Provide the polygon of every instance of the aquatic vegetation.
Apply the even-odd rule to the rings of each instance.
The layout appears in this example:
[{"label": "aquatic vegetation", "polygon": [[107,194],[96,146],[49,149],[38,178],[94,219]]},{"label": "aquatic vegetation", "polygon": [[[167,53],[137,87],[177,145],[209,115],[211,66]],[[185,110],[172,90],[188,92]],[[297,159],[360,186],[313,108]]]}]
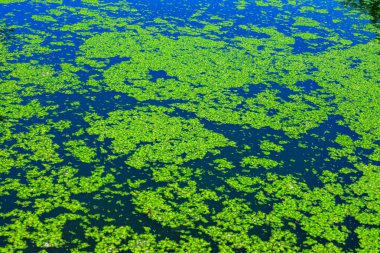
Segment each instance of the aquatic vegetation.
[{"label": "aquatic vegetation", "polygon": [[96,153],[94,149],[87,146],[85,142],[82,140],[74,141],[76,140],[71,140],[66,143],[65,144],[67,148],[65,149],[68,151],[76,158],[85,163],[91,163],[95,157]]},{"label": "aquatic vegetation", "polygon": [[303,26],[318,27],[320,26],[319,22],[314,20],[311,18],[301,17],[297,17],[295,20],[294,24],[292,25],[297,26]]},{"label": "aquatic vegetation", "polygon": [[50,16],[37,15],[33,15],[32,18],[33,20],[43,22],[56,22],[57,20]]},{"label": "aquatic vegetation", "polygon": [[171,117],[164,113],[170,112],[170,109],[154,107],[147,107],[134,110],[122,111],[115,111],[110,113],[110,117],[104,120],[98,119],[97,115],[88,115],[86,118],[91,125],[87,130],[89,134],[94,134],[99,135],[99,140],[103,141],[107,138],[113,139],[111,146],[113,152],[117,154],[130,155],[126,162],[127,164],[139,169],[149,164],[162,163],[169,163],[180,164],[195,159],[201,159],[209,152],[217,155],[219,152],[218,148],[234,144],[223,136],[203,128],[197,119],[185,120],[178,117]]},{"label": "aquatic vegetation", "polygon": [[0,4],[8,4],[22,2],[27,1],[25,0],[0,0]]},{"label": "aquatic vegetation", "polygon": [[1,0],[0,56],[0,244],[1,252],[42,252],[59,251],[92,252],[380,252],[380,102],[380,45],[373,13],[364,14],[358,9],[373,11],[371,0],[350,10],[339,2],[320,3],[312,0],[290,1],[178,2],[84,0],[72,3],[55,0],[43,1]]},{"label": "aquatic vegetation", "polygon": [[245,157],[242,162],[242,166],[247,166],[250,168],[256,169],[262,167],[266,169],[274,168],[274,167],[278,166],[279,163],[277,161],[265,158],[260,158],[255,156],[251,156],[249,157]]}]

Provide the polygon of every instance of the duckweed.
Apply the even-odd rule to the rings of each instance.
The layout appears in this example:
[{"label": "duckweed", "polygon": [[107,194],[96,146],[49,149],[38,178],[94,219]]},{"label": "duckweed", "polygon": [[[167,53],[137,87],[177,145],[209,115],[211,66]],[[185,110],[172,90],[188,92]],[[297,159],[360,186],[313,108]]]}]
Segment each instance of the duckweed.
[{"label": "duckweed", "polygon": [[0,252],[328,252],[380,252],[380,102],[380,54],[378,14],[373,11],[374,2],[331,1],[323,3],[312,0],[298,1],[217,1],[213,2],[161,1],[158,8],[154,1],[120,1],[86,0],[70,3],[57,0],[42,1],[0,0]]}]

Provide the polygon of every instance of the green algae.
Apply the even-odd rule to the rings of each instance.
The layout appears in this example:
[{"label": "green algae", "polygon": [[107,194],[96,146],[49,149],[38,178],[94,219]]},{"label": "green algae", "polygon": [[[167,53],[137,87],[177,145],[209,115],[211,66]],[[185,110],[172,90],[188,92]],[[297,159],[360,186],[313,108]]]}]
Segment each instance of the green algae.
[{"label": "green algae", "polygon": [[37,15],[33,15],[32,18],[33,20],[43,22],[57,22],[57,20],[50,16]]},{"label": "green algae", "polygon": [[23,2],[27,0],[0,0],[0,4],[9,4]]},{"label": "green algae", "polygon": [[66,150],[68,151],[76,158],[85,163],[90,163],[94,162],[94,159],[96,155],[95,149],[93,148],[88,147],[84,141],[82,140],[74,141],[76,140],[71,140],[66,143],[65,142]]},{"label": "green algae", "polygon": [[[379,148],[380,133],[378,96],[380,47],[377,41],[354,42],[305,15],[326,15],[326,10],[315,6],[301,7],[291,33],[266,25],[245,24],[238,27],[248,34],[226,38],[228,27],[236,27],[234,21],[224,22],[206,20],[208,8],[199,11],[190,18],[203,28],[176,24],[173,18],[162,17],[144,25],[126,18],[115,19],[112,15],[119,10],[131,14],[137,12],[124,3],[105,4],[101,1],[84,1],[84,7],[57,6],[48,11],[58,22],[53,22],[43,14],[34,17],[38,24],[49,24],[49,33],[29,29],[30,34],[18,35],[22,45],[15,52],[0,43],[1,84],[0,157],[1,193],[0,235],[4,242],[3,252],[27,251],[31,246],[43,252],[68,248],[74,252],[209,252],[215,250],[222,252],[343,252],[349,250],[361,252],[379,251]],[[331,41],[332,46],[317,53],[293,53],[298,37],[307,40]],[[299,5],[294,1],[256,1],[256,7],[281,9]],[[68,49],[75,50],[73,54],[49,64],[42,60]],[[252,4],[240,0],[236,6],[239,12],[247,11]],[[51,35],[58,31],[64,34],[76,34],[51,42]],[[59,20],[71,15],[79,19],[72,24],[63,24]],[[303,26],[312,29],[302,33]],[[355,237],[358,244],[349,244]],[[80,42],[73,42],[76,35]]]},{"label": "green algae", "polygon": [[274,151],[275,152],[280,152],[284,150],[285,149],[281,146],[267,140],[265,140],[260,143],[260,148],[265,152],[263,153],[268,152]]},{"label": "green algae", "polygon": [[[129,165],[139,169],[144,167],[152,163],[168,163],[181,164],[190,160],[203,158],[209,152],[215,154],[219,153],[218,148],[234,144],[223,136],[210,131],[205,130],[198,120],[185,120],[178,117],[169,117],[166,113],[171,111],[169,109],[153,107],[147,108],[140,108],[134,111],[117,111],[110,113],[110,117],[104,120],[98,119],[97,115],[89,115],[86,120],[91,122],[91,127],[87,130],[89,134],[99,135],[99,140],[103,141],[107,138],[113,139],[111,147],[115,154],[130,155],[126,162]],[[143,142],[145,145],[138,145]]]},{"label": "green algae", "polygon": [[244,0],[240,0],[236,2],[235,1],[236,7],[238,10],[242,10],[246,9],[247,3],[248,2]]},{"label": "green algae", "polygon": [[[217,201],[219,199],[216,193],[212,191],[204,189],[197,189],[195,181],[188,181],[184,187],[181,187],[176,183],[169,184],[164,187],[155,189],[154,191],[148,190],[136,192],[132,192],[133,197],[134,195],[133,201],[136,206],[137,211],[144,213],[151,219],[159,222],[166,226],[174,228],[181,226],[184,227],[194,228],[196,223],[200,221],[207,222],[205,215],[210,214],[209,206],[211,201]],[[176,203],[182,203],[179,205]]]},{"label": "green algae", "polygon": [[214,162],[215,165],[214,168],[219,171],[226,172],[236,167],[234,164],[226,159],[215,159]]},{"label": "green algae", "polygon": [[251,156],[249,157],[245,157],[242,161],[241,163],[243,167],[247,167],[255,169],[262,167],[266,169],[277,167],[279,164],[277,161],[265,158],[260,158],[255,156]]}]

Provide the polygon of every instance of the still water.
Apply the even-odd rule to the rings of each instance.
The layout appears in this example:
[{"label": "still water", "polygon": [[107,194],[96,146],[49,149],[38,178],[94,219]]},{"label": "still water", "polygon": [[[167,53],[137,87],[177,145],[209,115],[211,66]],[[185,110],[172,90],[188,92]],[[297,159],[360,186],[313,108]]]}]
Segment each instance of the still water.
[{"label": "still water", "polygon": [[380,80],[379,5],[374,1],[273,0],[190,0],[124,1],[0,0],[0,252],[354,252],[380,252]]}]

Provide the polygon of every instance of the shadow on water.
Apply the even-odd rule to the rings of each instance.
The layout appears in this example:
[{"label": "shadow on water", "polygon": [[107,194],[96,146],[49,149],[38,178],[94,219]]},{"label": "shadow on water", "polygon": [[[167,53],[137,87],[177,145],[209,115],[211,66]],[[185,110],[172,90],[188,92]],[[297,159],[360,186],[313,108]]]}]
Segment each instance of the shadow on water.
[{"label": "shadow on water", "polygon": [[15,32],[15,29],[13,28],[8,28],[1,26],[0,27],[0,42],[3,42],[9,40],[14,32]]},{"label": "shadow on water", "polygon": [[376,24],[376,26],[380,28],[380,23],[379,25],[380,19],[380,0],[344,0],[343,3],[346,6],[350,6],[357,9],[369,14],[372,18],[372,23]]}]

